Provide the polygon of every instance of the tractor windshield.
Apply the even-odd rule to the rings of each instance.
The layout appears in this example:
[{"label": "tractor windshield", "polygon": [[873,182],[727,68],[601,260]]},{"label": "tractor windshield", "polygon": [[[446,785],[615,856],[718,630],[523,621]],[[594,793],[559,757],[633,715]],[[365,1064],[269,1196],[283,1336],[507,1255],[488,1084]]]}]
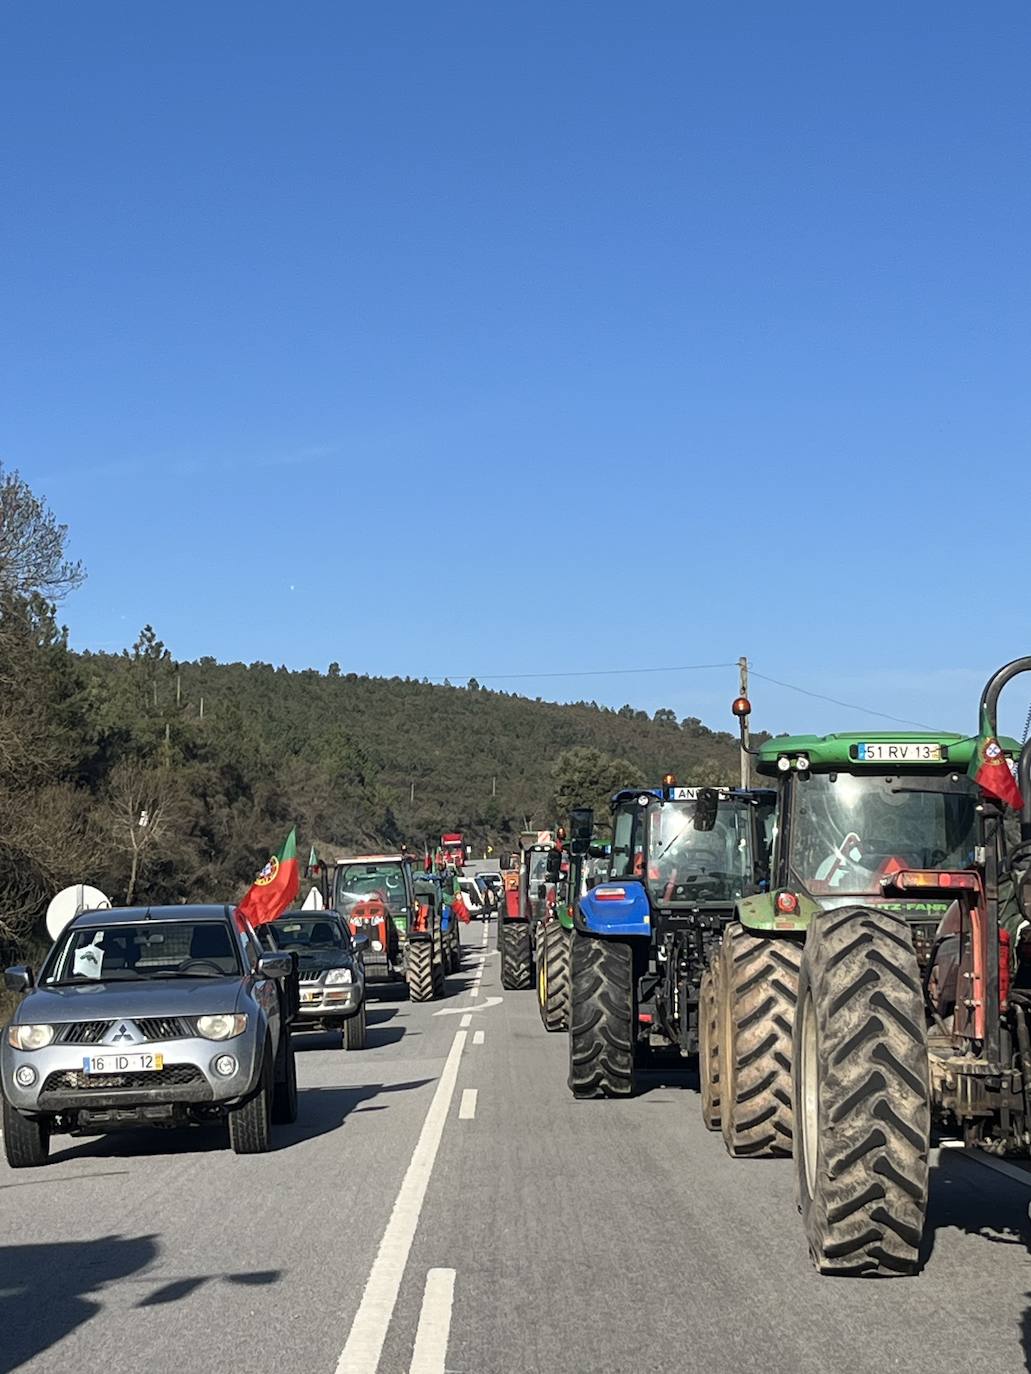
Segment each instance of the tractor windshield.
[{"label": "tractor windshield", "polygon": [[379,862],[343,864],[336,871],[335,908],[346,917],[358,903],[377,897],[383,900],[391,914],[403,914],[407,909],[407,892],[402,862],[380,861]]},{"label": "tractor windshield", "polygon": [[711,829],[700,829],[694,802],[654,802],[649,804],[646,879],[653,901],[669,904],[726,903],[755,890],[755,867],[752,843],[751,807],[737,802],[721,802],[717,807],[715,821]]},{"label": "tractor windshield", "polygon": [[814,895],[833,893],[845,895],[880,894],[882,878],[901,869],[961,869],[973,864],[975,840],[975,788],[964,775],[842,773],[818,774],[792,782],[793,798],[790,815],[790,866],[796,880]]}]

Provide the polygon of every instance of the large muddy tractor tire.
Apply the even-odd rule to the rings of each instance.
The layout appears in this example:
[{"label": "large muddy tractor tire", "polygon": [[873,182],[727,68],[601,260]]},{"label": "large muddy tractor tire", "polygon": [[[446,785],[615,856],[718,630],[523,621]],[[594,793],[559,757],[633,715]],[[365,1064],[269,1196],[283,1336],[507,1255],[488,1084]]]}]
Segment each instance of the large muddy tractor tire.
[{"label": "large muddy tractor tire", "polygon": [[538,938],[538,963],[537,974],[538,1002],[542,1021],[547,1031],[564,1031],[568,1029],[571,994],[571,932],[557,920],[551,920],[541,927]]},{"label": "large muddy tractor tire", "polygon": [[705,971],[701,981],[699,997],[699,1074],[703,1124],[711,1131],[720,1131],[719,1027],[719,996],[717,989],[719,962],[717,955]]},{"label": "large muddy tractor tire", "polygon": [[798,1196],[810,1253],[819,1272],[883,1277],[911,1274],[917,1271],[927,1203],[931,1113],[928,1054],[923,992],[916,955],[905,918],[886,911],[852,906],[820,916],[810,925],[802,963],[794,1041],[795,1154]]},{"label": "large muddy tractor tire", "polygon": [[734,1158],[790,1155],[792,1148],[791,1049],[802,946],[798,940],[782,937],[758,937],[736,923],[728,926],[720,947],[717,986],[720,1000],[718,1038],[720,1085],[720,1125],[727,1150]]},{"label": "large muddy tractor tire", "polygon": [[406,963],[406,974],[410,1000],[414,1002],[425,1002],[435,999],[435,967],[433,943],[429,939],[410,942],[407,950]]},{"label": "large muddy tractor tire", "polygon": [[571,956],[572,984],[569,1047],[569,1087],[576,1098],[631,1096],[634,1090],[634,1059],[637,1012],[633,949],[628,942],[573,932]]},{"label": "large muddy tractor tire", "polygon": [[499,942],[501,957],[501,977],[502,987],[507,990],[523,990],[533,987],[533,968],[530,925],[527,921],[500,921]]}]

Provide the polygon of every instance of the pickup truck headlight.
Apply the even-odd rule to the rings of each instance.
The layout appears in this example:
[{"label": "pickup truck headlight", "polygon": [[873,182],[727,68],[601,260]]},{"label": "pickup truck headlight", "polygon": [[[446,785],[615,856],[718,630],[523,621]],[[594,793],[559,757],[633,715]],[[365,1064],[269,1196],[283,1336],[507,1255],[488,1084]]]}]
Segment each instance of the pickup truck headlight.
[{"label": "pickup truck headlight", "polygon": [[230,1039],[243,1033],[247,1025],[247,1016],[240,1014],[214,1014],[197,1017],[196,1028],[199,1035],[207,1039],[220,1041]]},{"label": "pickup truck headlight", "polygon": [[41,1049],[51,1044],[55,1037],[55,1026],[48,1024],[13,1024],[8,1027],[8,1040],[10,1045],[18,1050],[29,1051]]},{"label": "pickup truck headlight", "polygon": [[326,984],[349,984],[353,982],[353,975],[351,970],[347,968],[332,969],[327,973],[326,980]]}]

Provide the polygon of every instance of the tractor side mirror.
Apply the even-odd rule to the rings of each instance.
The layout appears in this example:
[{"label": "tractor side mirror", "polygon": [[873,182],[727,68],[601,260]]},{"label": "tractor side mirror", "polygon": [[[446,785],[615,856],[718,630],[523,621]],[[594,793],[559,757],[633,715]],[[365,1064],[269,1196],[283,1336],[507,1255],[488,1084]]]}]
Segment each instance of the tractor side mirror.
[{"label": "tractor side mirror", "polygon": [[562,860],[562,852],[556,849],[549,852],[547,857],[546,870],[548,879],[552,881],[557,881],[561,874]]},{"label": "tractor side mirror", "polygon": [[1031,867],[1014,873],[1015,890],[1018,906],[1022,916],[1026,920],[1031,921]]},{"label": "tractor side mirror", "polygon": [[705,832],[712,831],[716,823],[718,804],[718,792],[712,788],[699,789],[695,805],[694,824],[695,830]]},{"label": "tractor side mirror", "polygon": [[589,808],[574,808],[570,814],[570,853],[575,856],[581,856],[588,853],[593,832],[593,810]]}]

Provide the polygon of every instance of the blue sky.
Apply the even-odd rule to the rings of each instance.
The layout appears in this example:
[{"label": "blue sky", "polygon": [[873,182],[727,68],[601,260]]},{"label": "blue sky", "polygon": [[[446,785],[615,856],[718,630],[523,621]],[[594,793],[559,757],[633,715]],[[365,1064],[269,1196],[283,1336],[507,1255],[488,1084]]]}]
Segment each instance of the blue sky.
[{"label": "blue sky", "polygon": [[[1020,572],[1029,492],[1031,260],[1031,14],[1025,4],[609,3],[604,0],[495,4],[17,3],[0,4],[0,456],[50,499],[90,575],[65,608],[75,645],[119,649],[150,621],[176,654],[485,681],[532,695],[668,707],[722,726],[737,682],[732,670],[559,678],[488,675],[729,663],[745,652],[766,675],[898,717],[972,731],[984,675],[1030,645]],[[872,728],[877,718],[756,681],[754,723],[772,729]],[[1003,721],[1020,732],[1027,704],[1014,694]]]}]

